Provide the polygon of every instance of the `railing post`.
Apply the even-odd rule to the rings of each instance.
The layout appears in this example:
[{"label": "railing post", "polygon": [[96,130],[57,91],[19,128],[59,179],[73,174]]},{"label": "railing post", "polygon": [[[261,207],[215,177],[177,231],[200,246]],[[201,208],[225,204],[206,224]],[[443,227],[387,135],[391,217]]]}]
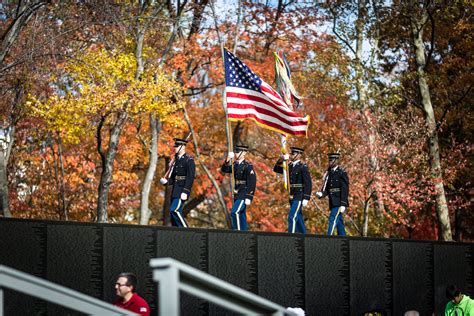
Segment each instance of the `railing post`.
[{"label": "railing post", "polygon": [[2,287],[0,287],[0,316],[2,316],[5,314],[3,313],[4,307],[4,292]]},{"label": "railing post", "polygon": [[157,258],[150,261],[150,265],[153,270],[153,280],[158,283],[158,307],[160,316],[178,316],[180,313],[180,291],[182,291],[220,306],[239,314],[248,315],[270,315],[274,316],[295,315],[292,312],[286,311],[284,307],[270,301],[255,294],[240,288],[209,274],[171,258]]},{"label": "railing post", "polygon": [[98,299],[65,287],[26,273],[1,265],[0,266],[0,316],[4,316],[4,289],[12,290],[18,292],[41,299],[47,302],[51,302],[88,315],[112,316],[113,315],[134,315],[138,316],[138,314],[123,309]]},{"label": "railing post", "polygon": [[177,267],[173,266],[168,266],[161,268],[155,268],[153,272],[153,280],[159,284],[159,288],[158,307],[160,316],[179,316],[180,312],[180,304],[179,281],[179,271]]}]

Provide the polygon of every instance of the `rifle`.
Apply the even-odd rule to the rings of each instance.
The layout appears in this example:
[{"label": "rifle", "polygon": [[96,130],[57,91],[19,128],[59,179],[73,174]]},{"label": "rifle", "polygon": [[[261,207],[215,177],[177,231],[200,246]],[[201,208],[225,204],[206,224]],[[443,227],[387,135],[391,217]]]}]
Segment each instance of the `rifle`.
[{"label": "rifle", "polygon": [[325,188],[328,175],[328,171],[326,171],[323,176],[322,182],[319,192],[323,192],[323,191]]},{"label": "rifle", "polygon": [[[170,175],[171,177],[172,172],[174,169],[175,164],[176,160],[176,153],[171,160],[169,164],[168,170],[167,171],[163,177],[164,179],[169,180]],[[191,131],[187,136],[185,140],[188,141],[191,135]],[[180,145],[179,148],[178,153],[180,149],[181,151],[181,149],[183,145]]]}]

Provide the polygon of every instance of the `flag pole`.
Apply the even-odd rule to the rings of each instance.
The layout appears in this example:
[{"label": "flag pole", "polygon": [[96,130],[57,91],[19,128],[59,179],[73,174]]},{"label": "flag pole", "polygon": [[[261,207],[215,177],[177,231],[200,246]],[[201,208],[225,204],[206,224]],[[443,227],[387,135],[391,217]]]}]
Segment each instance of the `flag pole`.
[{"label": "flag pole", "polygon": [[[289,174],[288,161],[284,160],[283,161],[283,177],[284,187],[286,191],[290,194],[290,183]],[[277,58],[279,56],[275,53],[274,52],[275,60],[275,80],[277,83],[277,92],[284,97],[285,94],[283,92],[278,82],[279,74],[278,76],[279,70],[277,64],[279,62]],[[286,145],[287,145],[287,140],[286,135],[281,135],[280,141],[281,143],[281,151],[284,156],[288,153]]]},{"label": "flag pole", "polygon": [[[225,113],[225,117],[226,133],[228,145],[228,152],[234,151],[233,150],[233,144],[232,137],[231,124],[229,120],[228,119],[228,113],[226,95],[226,85],[224,85],[223,94],[223,106]],[[234,172],[234,167],[233,158],[230,159],[231,169],[231,175],[230,188],[232,200],[232,206],[234,202],[234,189],[235,185]],[[222,59],[225,65],[225,63],[224,46],[222,42],[221,43],[221,49]]]},{"label": "flag pole", "polygon": [[[290,193],[290,182],[289,175],[288,162],[287,160],[283,160],[283,176],[284,186],[286,190]],[[288,152],[286,147],[287,141],[287,139],[285,135],[281,135],[281,150],[283,155],[286,155]]]}]

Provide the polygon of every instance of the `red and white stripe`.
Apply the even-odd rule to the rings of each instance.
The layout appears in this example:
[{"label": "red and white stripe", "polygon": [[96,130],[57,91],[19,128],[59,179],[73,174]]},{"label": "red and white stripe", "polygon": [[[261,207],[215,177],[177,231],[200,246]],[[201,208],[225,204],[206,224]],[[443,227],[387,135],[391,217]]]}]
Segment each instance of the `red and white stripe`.
[{"label": "red and white stripe", "polygon": [[228,115],[228,119],[235,120],[253,119],[258,123],[263,126],[279,132],[286,135],[306,135],[309,123],[309,117],[304,117],[292,111],[285,103],[279,94],[269,85],[263,82],[261,86],[262,93],[257,91],[247,89],[228,86],[226,89],[226,94]]}]

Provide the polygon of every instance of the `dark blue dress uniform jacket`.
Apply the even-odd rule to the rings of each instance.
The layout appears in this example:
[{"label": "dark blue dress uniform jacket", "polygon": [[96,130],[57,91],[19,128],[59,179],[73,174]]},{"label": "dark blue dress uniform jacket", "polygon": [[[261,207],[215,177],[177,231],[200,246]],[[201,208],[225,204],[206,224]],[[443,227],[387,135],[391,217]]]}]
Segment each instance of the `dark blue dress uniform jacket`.
[{"label": "dark blue dress uniform jacket", "polygon": [[330,208],[342,206],[348,207],[349,205],[348,197],[349,193],[349,179],[346,171],[341,166],[337,166],[335,171],[333,168],[329,168],[326,173],[325,177],[322,191],[323,195],[322,197],[329,196],[329,204]]},{"label": "dark blue dress uniform jacket", "polygon": [[[252,164],[245,160],[242,163],[234,162],[234,177],[235,181],[234,196],[234,200],[250,199],[252,202],[256,187],[256,175]],[[232,173],[231,165],[225,162],[224,163],[221,168],[221,171],[225,173]]]},{"label": "dark blue dress uniform jacket", "polygon": [[174,167],[169,179],[169,185],[173,185],[172,198],[180,198],[181,193],[186,193],[189,197],[195,176],[195,163],[193,157],[185,154],[180,158],[176,158]]},{"label": "dark blue dress uniform jacket", "polygon": [[[289,163],[288,169],[290,177],[290,200],[310,200],[311,193],[312,189],[312,182],[311,178],[307,164],[303,163],[300,160],[296,165]],[[274,167],[274,172],[279,173],[283,173],[283,167],[282,162],[281,158]]]}]

